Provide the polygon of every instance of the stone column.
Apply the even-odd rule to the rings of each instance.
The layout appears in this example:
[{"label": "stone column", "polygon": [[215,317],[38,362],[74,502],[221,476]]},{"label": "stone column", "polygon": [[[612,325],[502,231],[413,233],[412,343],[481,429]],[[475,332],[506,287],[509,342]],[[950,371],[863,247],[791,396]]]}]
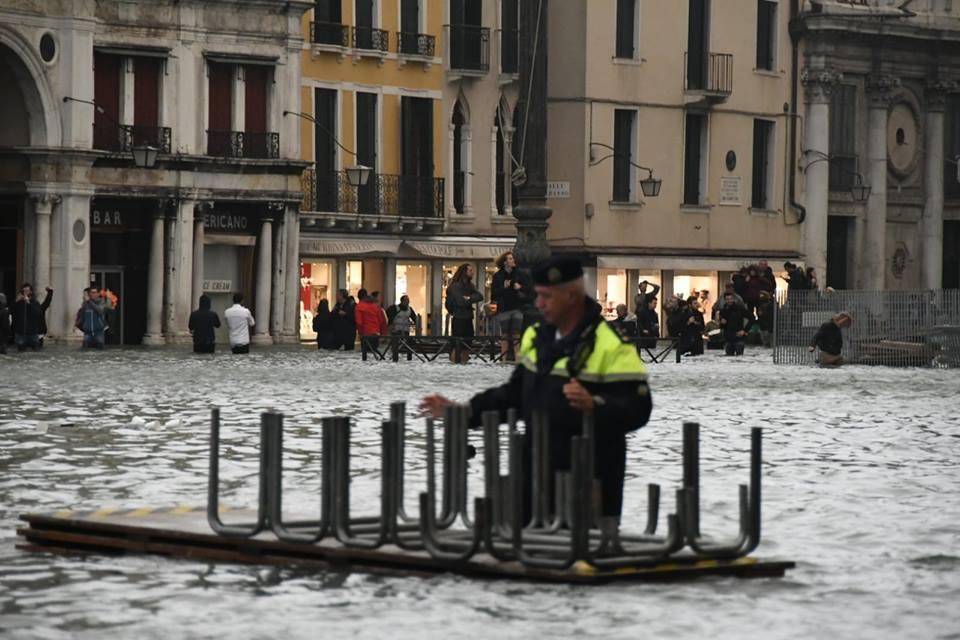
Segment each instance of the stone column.
[{"label": "stone column", "polygon": [[384,285],[381,297],[381,303],[386,307],[399,302],[399,296],[407,292],[398,292],[396,288],[396,282],[397,258],[384,258]]},{"label": "stone column", "polygon": [[[272,282],[272,299],[270,321],[271,332],[274,342],[280,342],[283,331],[284,294],[286,289],[285,276],[285,227],[281,224],[277,224],[273,232],[273,261],[271,278]],[[283,214],[279,213],[279,221],[283,221]]]},{"label": "stone column", "polygon": [[498,127],[494,125],[491,129],[490,148],[491,152],[490,171],[490,187],[489,191],[490,203],[490,214],[492,219],[495,219],[498,214],[496,197],[497,175],[497,147]]},{"label": "stone column", "polygon": [[804,169],[804,202],[806,209],[806,217],[803,232],[803,250],[806,260],[806,265],[814,268],[818,274],[820,282],[826,282],[828,209],[829,203],[829,167],[826,159],[829,153],[829,127],[830,123],[829,106],[833,87],[843,76],[828,69],[808,69],[803,70],[801,77],[805,93],[805,115],[802,165]]},{"label": "stone column", "polygon": [[45,287],[51,286],[51,226],[53,210],[53,206],[62,200],[59,196],[45,193],[32,196],[34,207],[34,229],[35,235],[34,252],[33,286],[38,299],[43,300]]},{"label": "stone column", "polygon": [[928,84],[925,91],[926,122],[925,133],[924,209],[921,229],[922,239],[922,286],[926,289],[940,289],[942,285],[943,223],[944,173],[944,114],[946,103],[947,91],[956,90],[956,83],[939,81]]},{"label": "stone column", "polygon": [[148,271],[147,306],[147,330],[142,343],[148,345],[159,345],[165,342],[162,332],[163,320],[164,276],[164,263],[165,207],[161,204],[157,208],[153,218],[151,240],[151,246]]},{"label": "stone column", "polygon": [[195,216],[193,224],[193,268],[191,292],[191,301],[198,301],[203,292],[204,270],[204,257],[205,245],[204,220],[205,214],[209,209],[209,203],[199,203],[195,210]]},{"label": "stone column", "polygon": [[443,289],[443,268],[441,260],[435,260],[430,262],[430,300],[431,326],[426,330],[428,335],[437,336],[443,335],[443,307],[445,292]]},{"label": "stone column", "polygon": [[899,80],[890,76],[877,75],[868,77],[867,86],[868,109],[867,170],[866,181],[872,188],[866,205],[866,226],[864,260],[865,269],[862,275],[862,289],[880,291],[886,289],[887,174],[888,160],[887,145],[887,131],[889,111],[892,90],[899,85]]},{"label": "stone column", "polygon": [[171,222],[172,247],[171,263],[168,271],[171,291],[169,298],[172,302],[167,331],[178,341],[185,342],[189,340],[188,323],[189,315],[197,301],[192,298],[193,274],[193,237],[196,202],[192,200],[182,200],[178,204],[175,216]]},{"label": "stone column", "polygon": [[464,125],[462,131],[464,142],[467,149],[466,157],[463,161],[462,169],[464,173],[464,215],[472,216],[474,210],[472,197],[473,187],[473,167],[472,130],[468,125]]},{"label": "stone column", "polygon": [[175,229],[175,216],[169,213],[164,219],[164,237],[165,241],[164,262],[164,294],[163,317],[163,330],[165,338],[168,342],[173,342],[175,338],[175,303],[174,299],[176,288],[174,280],[176,272],[174,267],[175,259],[175,244],[176,240]]},{"label": "stone column", "polygon": [[[49,275],[50,287],[56,291],[46,317],[49,337],[56,339],[79,340],[79,335],[74,332],[73,324],[83,288],[89,286],[90,268],[90,203],[93,192],[92,188],[79,185],[70,185],[71,191],[62,193],[60,205],[54,208],[50,227],[51,231]],[[44,295],[41,290],[38,295]]]},{"label": "stone column", "polygon": [[265,218],[262,223],[257,248],[257,263],[255,289],[255,323],[253,340],[254,344],[270,344],[272,340],[270,334],[270,307],[272,292],[272,279],[273,243],[272,222],[271,218]]},{"label": "stone column", "polygon": [[626,297],[629,312],[632,313],[636,310],[636,301],[638,296],[639,274],[639,270],[635,269],[626,269],[627,291],[627,299]]},{"label": "stone column", "polygon": [[285,277],[286,289],[284,297],[285,302],[283,338],[285,342],[296,343],[299,338],[300,308],[300,279],[299,238],[299,218],[297,208],[292,205],[287,205],[285,215],[286,272]]}]

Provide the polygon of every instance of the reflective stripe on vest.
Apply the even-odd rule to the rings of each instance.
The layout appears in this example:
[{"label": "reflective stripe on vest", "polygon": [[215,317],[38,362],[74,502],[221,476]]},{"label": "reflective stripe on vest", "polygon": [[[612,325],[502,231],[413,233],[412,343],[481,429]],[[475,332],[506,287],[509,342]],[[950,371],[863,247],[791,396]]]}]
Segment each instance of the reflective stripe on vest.
[{"label": "reflective stripe on vest", "polygon": [[[623,342],[619,335],[605,322],[601,322],[596,329],[594,348],[585,365],[577,375],[578,379],[585,382],[610,383],[624,381],[645,381],[647,377],[646,368],[633,344]],[[520,364],[535,373],[537,369],[537,355],[535,341],[538,325],[533,325],[524,332],[521,342],[520,353]],[[550,375],[569,377],[567,368],[568,358],[563,356],[554,365]]]}]

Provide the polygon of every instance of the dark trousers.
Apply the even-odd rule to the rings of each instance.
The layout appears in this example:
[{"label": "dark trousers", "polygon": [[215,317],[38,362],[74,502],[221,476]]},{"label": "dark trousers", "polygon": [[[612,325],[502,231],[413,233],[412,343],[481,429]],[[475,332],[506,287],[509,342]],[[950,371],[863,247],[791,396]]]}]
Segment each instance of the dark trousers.
[{"label": "dark trousers", "polygon": [[231,349],[233,354],[249,354],[249,344],[245,344],[243,345],[233,345]]},{"label": "dark trousers", "polygon": [[745,343],[740,337],[733,339],[728,339],[725,344],[725,355],[743,355]]},{"label": "dark trousers", "polygon": [[215,353],[215,344],[199,344],[195,343],[193,349],[194,353],[204,353],[206,354]]}]

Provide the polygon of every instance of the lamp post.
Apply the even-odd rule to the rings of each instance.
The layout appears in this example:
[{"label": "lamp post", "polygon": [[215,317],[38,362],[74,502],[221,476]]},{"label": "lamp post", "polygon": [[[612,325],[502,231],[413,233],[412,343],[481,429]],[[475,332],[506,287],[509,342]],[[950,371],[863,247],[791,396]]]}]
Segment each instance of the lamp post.
[{"label": "lamp post", "polygon": [[[357,188],[366,185],[372,172],[372,168],[361,164],[357,164],[345,168],[348,183],[353,187]],[[348,149],[340,143],[336,136],[308,114],[301,112],[296,112],[285,110],[283,116],[293,115],[312,123],[322,131],[328,135],[338,147],[355,158],[358,157],[356,153]]]},{"label": "lamp post", "polygon": [[[647,177],[639,180],[640,187],[642,192],[645,197],[658,197],[662,186],[662,179],[656,178],[651,168],[640,165],[630,160],[628,156],[616,153],[616,149],[609,145],[597,142],[590,142],[590,152],[591,158],[589,164],[591,167],[596,166],[610,158],[615,158],[626,159],[629,164],[636,168],[647,172]],[[598,159],[594,159],[593,154],[593,148],[595,146],[610,150],[612,152]]]},{"label": "lamp post", "polygon": [[527,269],[549,257],[550,251],[546,238],[546,232],[552,211],[546,204],[547,81],[547,12],[548,0],[522,0],[520,15],[520,78],[521,96],[519,104],[521,122],[514,139],[520,141],[520,166],[513,173],[514,183],[518,185],[518,204],[512,211],[516,219],[517,235],[514,256],[519,267]]},{"label": "lamp post", "polygon": [[[149,145],[140,145],[132,144],[130,149],[135,166],[142,168],[154,168],[159,154],[159,149]],[[63,103],[74,102],[86,104],[93,106],[97,112],[109,120],[118,128],[118,132],[124,130],[124,125],[122,125],[113,118],[99,105],[92,101],[77,98],[70,96],[64,96]]]}]

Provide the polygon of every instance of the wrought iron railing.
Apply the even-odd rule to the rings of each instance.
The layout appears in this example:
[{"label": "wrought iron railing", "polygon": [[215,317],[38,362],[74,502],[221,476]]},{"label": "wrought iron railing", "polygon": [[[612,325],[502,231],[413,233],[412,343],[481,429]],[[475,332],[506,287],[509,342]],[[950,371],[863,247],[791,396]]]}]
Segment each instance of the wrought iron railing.
[{"label": "wrought iron railing", "polygon": [[349,47],[351,43],[350,34],[350,26],[338,23],[311,22],[310,31],[310,39],[313,44],[323,44],[344,47]]},{"label": "wrought iron railing", "polygon": [[371,174],[366,185],[355,187],[350,184],[345,171],[317,173],[311,169],[303,173],[303,210],[332,213],[348,213],[364,215],[378,215],[435,218],[443,217],[444,197],[444,178],[381,174]]},{"label": "wrought iron railing", "polygon": [[449,66],[451,70],[485,72],[489,71],[489,50],[490,28],[471,25],[445,25],[449,50]]},{"label": "wrought iron railing", "polygon": [[778,293],[775,313],[773,362],[780,364],[813,364],[817,354],[808,350],[819,327],[841,311],[851,314],[852,326],[843,330],[842,357],[849,363],[897,366],[960,366],[960,290],[944,290],[922,291],[803,290]]},{"label": "wrought iron railing", "polygon": [[352,29],[352,45],[355,49],[375,51],[383,53],[387,53],[389,49],[389,32],[385,30],[366,26],[354,26]]},{"label": "wrought iron railing", "polygon": [[500,59],[501,73],[506,74],[517,74],[519,71],[518,61],[519,55],[519,31],[515,29],[502,29],[499,31],[500,41]]},{"label": "wrought iron railing", "polygon": [[684,57],[684,68],[685,90],[720,96],[726,96],[732,93],[733,75],[733,54],[710,53],[705,60],[695,61],[691,65],[689,55],[686,51]]},{"label": "wrought iron railing", "polygon": [[434,57],[436,52],[436,40],[435,36],[427,34],[398,32],[397,36],[398,40],[398,53],[402,55],[407,55],[429,57]]},{"label": "wrought iron railing", "polygon": [[150,146],[158,149],[160,153],[167,154],[171,153],[171,127],[150,127],[131,125],[104,124],[102,125],[94,125],[94,148],[108,151],[121,152],[130,152],[136,146]]},{"label": "wrought iron railing", "polygon": [[279,134],[275,132],[247,132],[216,130],[207,130],[208,139],[207,154],[211,156],[220,157],[270,159],[279,158]]}]

